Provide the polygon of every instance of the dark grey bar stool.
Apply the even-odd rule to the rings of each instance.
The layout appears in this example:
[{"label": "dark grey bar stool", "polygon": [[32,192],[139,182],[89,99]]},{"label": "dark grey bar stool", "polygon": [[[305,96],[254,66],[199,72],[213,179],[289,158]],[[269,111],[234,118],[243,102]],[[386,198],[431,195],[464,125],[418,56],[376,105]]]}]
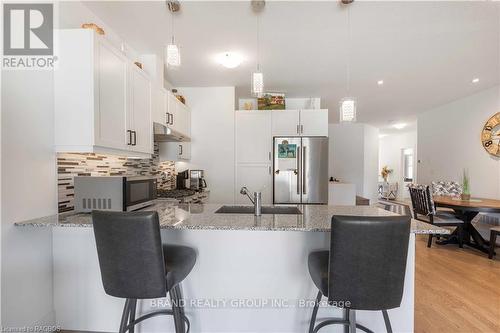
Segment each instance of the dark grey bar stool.
[{"label": "dark grey bar stool", "polygon": [[[391,326],[387,310],[400,306],[403,293],[411,219],[407,216],[371,217],[333,216],[332,221],[330,251],[317,251],[309,254],[308,263],[310,275],[314,283],[319,290],[310,322],[309,333],[315,333],[325,326],[335,324],[344,324],[344,332],[356,333],[356,328],[368,332],[373,332],[366,327],[356,323],[355,310],[361,310],[382,311],[383,316],[387,331],[392,332]],[[330,305],[350,302],[349,306],[344,308],[343,318],[334,318],[325,320],[315,326],[316,318],[320,301],[323,296],[327,297]]]},{"label": "dark grey bar stool", "polygon": [[[189,332],[190,324],[184,313],[180,284],[188,275],[196,263],[196,253],[194,249],[185,246],[163,245],[161,240],[158,216],[157,212],[123,212],[93,211],[92,216],[98,256],[104,290],[109,295],[126,299],[119,332],[134,332],[135,325],[149,318],[160,315],[172,315],[174,319],[175,333],[181,333]],[[166,297],[168,293],[172,302],[172,309],[168,309],[152,312],[136,318],[136,305],[138,299],[149,299]]]}]

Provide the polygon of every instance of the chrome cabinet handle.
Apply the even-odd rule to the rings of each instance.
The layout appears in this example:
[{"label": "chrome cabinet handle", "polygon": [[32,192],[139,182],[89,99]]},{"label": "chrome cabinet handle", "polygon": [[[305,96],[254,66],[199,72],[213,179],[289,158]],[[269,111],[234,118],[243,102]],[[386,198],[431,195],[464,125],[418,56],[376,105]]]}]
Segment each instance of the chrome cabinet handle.
[{"label": "chrome cabinet handle", "polygon": [[303,125],[300,125],[300,131],[302,135],[303,133]]},{"label": "chrome cabinet handle", "polygon": [[183,155],[183,146],[181,145],[179,145],[179,156]]},{"label": "chrome cabinet handle", "polygon": [[131,131],[131,132],[133,135],[133,143],[130,145],[136,146],[137,139],[137,135],[136,131]]},{"label": "chrome cabinet handle", "polygon": [[169,115],[170,115],[167,111],[166,114],[166,121],[165,122],[168,126],[170,117]]},{"label": "chrome cabinet handle", "polygon": [[296,132],[298,134],[300,134],[299,129],[299,125],[297,125]]},{"label": "chrome cabinet handle", "polygon": [[297,168],[298,172],[296,173],[297,175],[297,194],[300,194],[300,149],[301,148],[297,147]]},{"label": "chrome cabinet handle", "polygon": [[270,176],[272,173],[271,166],[268,167],[269,173]]},{"label": "chrome cabinet handle", "polygon": [[132,132],[131,130],[127,130],[128,139],[127,144],[127,145],[131,145],[132,143]]},{"label": "chrome cabinet handle", "polygon": [[269,160],[270,162],[272,160],[272,156],[270,151],[268,154]]},{"label": "chrome cabinet handle", "polygon": [[174,125],[174,114],[171,114],[171,125]]},{"label": "chrome cabinet handle", "polygon": [[302,158],[302,184],[303,194],[306,194],[306,169],[306,148],[304,145],[303,149]]}]

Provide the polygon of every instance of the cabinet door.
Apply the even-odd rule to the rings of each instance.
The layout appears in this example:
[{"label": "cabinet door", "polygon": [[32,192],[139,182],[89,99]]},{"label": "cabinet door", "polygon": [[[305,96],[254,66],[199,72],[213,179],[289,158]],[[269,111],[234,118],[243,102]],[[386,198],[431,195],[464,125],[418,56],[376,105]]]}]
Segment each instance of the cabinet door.
[{"label": "cabinet door", "polygon": [[95,109],[95,130],[94,135],[95,141],[95,145],[108,148],[121,149],[127,149],[127,120],[126,116],[127,94],[127,59],[103,40],[99,40],[96,45],[96,69]]},{"label": "cabinet door", "polygon": [[152,120],[153,122],[160,123],[166,125],[167,121],[166,112],[165,93],[163,89],[155,85],[151,85],[151,98]]},{"label": "cabinet door", "polygon": [[300,135],[299,130],[299,110],[285,110],[281,111],[272,111],[272,136],[296,136]]},{"label": "cabinet door", "polygon": [[191,156],[191,143],[189,142],[178,142],[180,151],[179,152],[178,158],[184,160],[190,160]]},{"label": "cabinet door", "polygon": [[236,163],[251,163],[256,164],[271,163],[272,153],[271,111],[237,111],[235,119],[236,153]]},{"label": "cabinet door", "polygon": [[178,126],[178,116],[177,105],[179,102],[175,96],[169,91],[168,91],[166,95],[167,101],[167,108],[166,112],[168,113],[167,117],[168,123],[167,121],[167,126],[173,130],[178,131],[179,131]]},{"label": "cabinet door", "polygon": [[328,110],[321,110],[300,110],[300,127],[301,135],[306,136],[328,136]]},{"label": "cabinet door", "polygon": [[237,204],[252,204],[247,197],[240,194],[241,187],[246,186],[252,194],[255,191],[262,191],[262,204],[272,204],[272,185],[271,164],[263,164],[255,165],[245,164],[243,165],[239,164],[236,169],[236,181],[235,196]]},{"label": "cabinet door", "polygon": [[188,132],[188,123],[189,111],[185,105],[181,102],[177,100],[176,107],[176,127],[177,131],[178,131],[188,137],[190,136]]},{"label": "cabinet door", "polygon": [[133,131],[132,142],[130,149],[137,152],[152,153],[152,131],[151,108],[151,85],[149,80],[144,73],[142,73],[140,69],[133,68],[133,64],[130,69],[130,82],[129,117],[129,129]]}]

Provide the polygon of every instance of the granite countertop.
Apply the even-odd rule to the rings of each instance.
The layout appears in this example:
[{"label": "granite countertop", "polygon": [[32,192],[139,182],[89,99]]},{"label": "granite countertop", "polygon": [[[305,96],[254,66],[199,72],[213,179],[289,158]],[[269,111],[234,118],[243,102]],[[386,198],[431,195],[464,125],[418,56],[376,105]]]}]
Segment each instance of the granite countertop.
[{"label": "granite countertop", "polygon": [[[160,218],[160,225],[162,229],[188,229],[211,230],[245,230],[290,231],[308,231],[325,232],[330,230],[330,222],[332,215],[375,216],[390,216],[395,214],[375,206],[337,206],[315,205],[296,205],[302,211],[303,215],[263,214],[260,218],[247,214],[215,214],[216,210],[222,206],[221,204],[176,204],[159,198],[154,205],[145,208],[142,210],[156,210]],[[16,223],[15,226],[48,227],[92,227],[91,214],[77,213],[62,213],[54,215]],[[428,234],[432,233],[449,234],[448,230],[417,220],[412,220],[411,232],[418,234]]]}]

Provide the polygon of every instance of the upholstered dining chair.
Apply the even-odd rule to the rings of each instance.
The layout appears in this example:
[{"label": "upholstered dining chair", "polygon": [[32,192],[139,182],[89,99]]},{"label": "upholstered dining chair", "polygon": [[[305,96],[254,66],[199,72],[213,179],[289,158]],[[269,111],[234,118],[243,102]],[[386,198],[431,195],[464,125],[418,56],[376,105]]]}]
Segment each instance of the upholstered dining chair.
[{"label": "upholstered dining chair", "polygon": [[[408,186],[412,203],[414,215],[414,218],[435,225],[445,227],[449,226],[457,228],[459,247],[462,248],[464,222],[455,216],[454,212],[444,211],[437,211],[435,206],[429,186],[423,185],[412,184]],[[431,247],[433,236],[433,234],[429,234],[427,247]],[[420,214],[422,217],[418,218]]]}]

